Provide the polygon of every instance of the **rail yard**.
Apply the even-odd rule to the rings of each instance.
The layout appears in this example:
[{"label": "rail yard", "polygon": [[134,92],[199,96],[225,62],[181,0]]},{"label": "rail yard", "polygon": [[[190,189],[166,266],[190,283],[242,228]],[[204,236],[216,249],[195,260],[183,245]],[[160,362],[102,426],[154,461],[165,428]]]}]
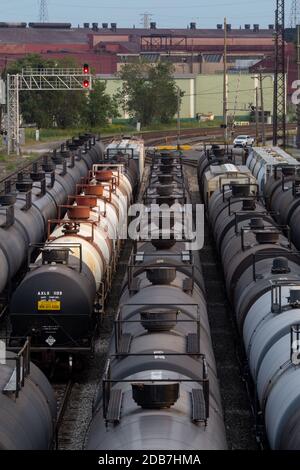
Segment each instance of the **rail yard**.
[{"label": "rail yard", "polygon": [[[261,18],[275,18],[275,24],[232,27],[227,16],[215,27],[204,28],[193,21],[184,30],[174,15],[172,29],[157,26],[150,13],[141,14],[143,27],[120,28],[117,23],[85,23],[75,28],[70,22],[49,22],[47,0],[38,1],[40,21],[0,21],[0,451],[25,451],[13,454],[60,464],[73,465],[112,465],[128,469],[145,465],[196,465],[213,463],[215,456],[230,460],[294,463],[300,451],[300,111],[300,0],[291,0],[290,28],[286,24],[286,0],[266,0],[276,8],[270,17],[268,2],[260,2]],[[247,5],[241,15],[239,2],[218,1],[219,12],[235,8],[238,20],[252,15]],[[200,10],[208,14],[217,5],[213,2]],[[125,12],[135,7],[103,6]],[[173,10],[186,8],[173,2]],[[210,24],[209,15],[200,19]],[[71,17],[78,6],[72,5]]]}]

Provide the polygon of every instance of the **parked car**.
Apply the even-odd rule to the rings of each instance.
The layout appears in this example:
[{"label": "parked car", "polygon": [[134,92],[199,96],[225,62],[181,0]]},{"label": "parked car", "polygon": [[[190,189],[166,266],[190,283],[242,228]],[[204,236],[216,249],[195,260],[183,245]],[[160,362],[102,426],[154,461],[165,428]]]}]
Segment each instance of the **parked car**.
[{"label": "parked car", "polygon": [[254,138],[248,135],[240,135],[236,137],[233,142],[234,147],[240,147],[245,148],[243,147],[251,146],[254,144],[255,140]]}]

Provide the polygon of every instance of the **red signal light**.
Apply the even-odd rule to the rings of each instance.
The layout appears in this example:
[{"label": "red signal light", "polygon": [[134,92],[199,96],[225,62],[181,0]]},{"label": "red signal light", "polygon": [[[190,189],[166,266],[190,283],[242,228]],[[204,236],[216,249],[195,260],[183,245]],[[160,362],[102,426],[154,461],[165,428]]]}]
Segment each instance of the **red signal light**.
[{"label": "red signal light", "polygon": [[89,74],[89,65],[88,64],[84,64],[83,67],[83,73],[85,74]]},{"label": "red signal light", "polygon": [[84,80],[83,85],[84,88],[89,88],[90,83],[89,80]]}]

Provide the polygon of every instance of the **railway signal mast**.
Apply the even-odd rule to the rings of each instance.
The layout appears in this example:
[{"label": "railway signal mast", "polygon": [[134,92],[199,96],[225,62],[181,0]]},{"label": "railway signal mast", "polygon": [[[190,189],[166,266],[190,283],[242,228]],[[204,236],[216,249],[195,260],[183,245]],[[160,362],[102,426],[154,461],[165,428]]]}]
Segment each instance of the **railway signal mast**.
[{"label": "railway signal mast", "polygon": [[81,91],[92,90],[92,77],[88,63],[84,64],[83,68],[67,68],[63,69],[53,68],[45,69],[37,68],[23,69],[22,73],[13,75],[7,74],[7,150],[8,154],[13,153],[20,154],[20,122],[19,93],[23,91]]}]

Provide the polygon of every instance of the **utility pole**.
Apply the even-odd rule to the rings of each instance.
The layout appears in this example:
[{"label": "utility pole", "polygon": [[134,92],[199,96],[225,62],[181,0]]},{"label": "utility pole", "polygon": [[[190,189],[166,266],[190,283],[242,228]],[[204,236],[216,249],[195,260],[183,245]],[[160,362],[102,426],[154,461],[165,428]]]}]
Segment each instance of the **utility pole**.
[{"label": "utility pole", "polygon": [[181,131],[180,124],[180,116],[181,98],[181,92],[179,87],[177,85],[177,150],[180,150],[180,135]]},{"label": "utility pole", "polygon": [[286,144],[286,70],[285,63],[286,65],[285,56],[285,0],[276,0],[275,21],[276,26],[275,29],[275,64],[273,110],[273,145],[276,146],[280,142],[285,149]]},{"label": "utility pole", "polygon": [[256,131],[256,143],[258,146],[259,136],[259,96],[258,81],[258,77],[256,76],[254,77],[255,89],[255,113]]},{"label": "utility pole", "polygon": [[266,143],[265,132],[265,120],[264,105],[263,86],[263,79],[262,72],[259,73],[260,89],[260,94],[261,110],[262,128],[262,144],[264,147]]},{"label": "utility pole", "polygon": [[227,63],[227,21],[225,17],[224,20],[224,66],[223,87],[223,115],[224,135],[224,139],[225,143],[227,143],[228,137],[228,128],[227,130],[228,124],[228,109],[227,111],[228,105],[228,84]]},{"label": "utility pole", "polygon": [[[300,25],[297,25],[297,76],[298,80],[300,80]],[[297,123],[297,127],[296,144],[297,148],[300,148],[300,104],[298,104],[296,108]]]}]

